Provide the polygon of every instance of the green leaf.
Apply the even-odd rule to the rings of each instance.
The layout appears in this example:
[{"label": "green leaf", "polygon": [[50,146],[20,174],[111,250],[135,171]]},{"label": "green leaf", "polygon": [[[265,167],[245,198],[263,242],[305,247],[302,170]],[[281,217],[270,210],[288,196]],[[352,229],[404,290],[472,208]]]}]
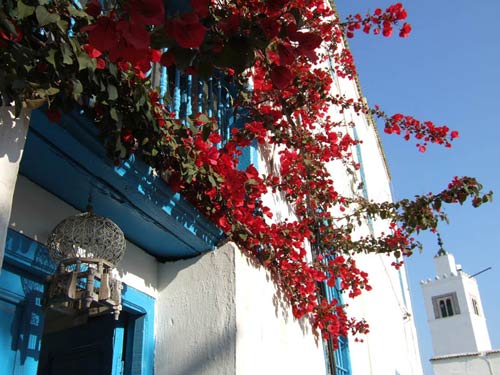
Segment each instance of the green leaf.
[{"label": "green leaf", "polygon": [[108,94],[108,98],[111,100],[116,100],[118,97],[118,92],[116,86],[112,85],[113,84],[108,84],[107,89]]},{"label": "green leaf", "polygon": [[45,94],[48,96],[53,96],[59,93],[60,90],[58,88],[54,87],[51,87],[45,90]]},{"label": "green leaf", "polygon": [[55,23],[60,20],[60,16],[58,14],[54,13],[50,13],[44,6],[40,5],[36,7],[36,16],[40,26],[45,26],[52,23]]},{"label": "green leaf", "polygon": [[14,35],[17,35],[17,32],[15,27],[13,23],[6,18],[2,17],[0,17],[0,26],[5,29],[10,33]]},{"label": "green leaf", "polygon": [[259,183],[254,179],[248,179],[246,182],[247,184],[252,185],[256,185]]},{"label": "green leaf", "polygon": [[78,62],[80,71],[88,68],[92,71],[94,71],[96,67],[96,62],[95,60],[90,58],[86,53],[82,53],[77,56],[77,58]]},{"label": "green leaf", "polygon": [[61,51],[63,55],[63,64],[67,65],[71,65],[73,62],[72,56],[72,52],[70,48],[67,44],[62,44],[62,51]]},{"label": "green leaf", "polygon": [[207,114],[204,113],[200,113],[195,116],[197,120],[201,122],[206,123],[210,122],[210,119]]},{"label": "green leaf", "polygon": [[83,11],[73,6],[69,6],[68,9],[69,14],[73,17],[78,17],[83,18],[90,19],[90,15]]},{"label": "green leaf", "polygon": [[46,99],[27,99],[25,100],[27,108],[32,109],[36,109],[41,107],[46,101]]},{"label": "green leaf", "polygon": [[83,91],[83,86],[79,79],[74,79],[73,82],[73,97],[75,101],[78,101],[80,98]]},{"label": "green leaf", "polygon": [[127,151],[125,147],[121,141],[120,137],[117,137],[116,141],[115,150],[115,151],[119,153],[119,158],[122,159],[126,156]]},{"label": "green leaf", "polygon": [[216,186],[217,185],[215,180],[213,176],[214,175],[209,174],[208,176],[209,182],[210,182],[212,186]]},{"label": "green leaf", "polygon": [[64,33],[66,33],[68,30],[69,25],[67,21],[59,19],[56,23],[60,30]]},{"label": "green leaf", "polygon": [[81,53],[81,49],[80,45],[76,39],[74,38],[70,38],[68,39],[71,46],[74,54],[77,55]]},{"label": "green leaf", "polygon": [[113,120],[117,122],[119,121],[119,118],[118,113],[116,109],[112,107],[110,111],[110,115]]},{"label": "green leaf", "polygon": [[116,64],[112,63],[111,63],[109,64],[108,65],[108,69],[110,73],[111,73],[113,77],[117,77],[117,74],[118,72]]},{"label": "green leaf", "polygon": [[50,63],[54,68],[57,68],[55,60],[55,50],[52,49],[48,51],[48,56],[46,57],[46,61]]},{"label": "green leaf", "polygon": [[19,19],[23,19],[30,16],[34,13],[35,9],[35,7],[24,4],[25,3],[20,0],[18,0],[17,6],[18,8],[18,15]]},{"label": "green leaf", "polygon": [[155,148],[153,148],[151,153],[154,158],[158,153],[158,150]]}]

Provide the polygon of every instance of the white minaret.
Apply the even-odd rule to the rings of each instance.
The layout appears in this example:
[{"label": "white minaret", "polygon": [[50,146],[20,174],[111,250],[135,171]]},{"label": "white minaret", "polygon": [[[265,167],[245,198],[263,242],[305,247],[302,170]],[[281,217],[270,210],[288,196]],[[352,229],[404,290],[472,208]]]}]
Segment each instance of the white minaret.
[{"label": "white minaret", "polygon": [[431,333],[434,353],[435,357],[452,354],[471,353],[492,350],[484,313],[476,280],[461,270],[461,266],[456,266],[454,256],[445,250],[440,237],[438,235],[439,250],[434,258],[436,273],[434,280],[421,281],[428,321]]}]

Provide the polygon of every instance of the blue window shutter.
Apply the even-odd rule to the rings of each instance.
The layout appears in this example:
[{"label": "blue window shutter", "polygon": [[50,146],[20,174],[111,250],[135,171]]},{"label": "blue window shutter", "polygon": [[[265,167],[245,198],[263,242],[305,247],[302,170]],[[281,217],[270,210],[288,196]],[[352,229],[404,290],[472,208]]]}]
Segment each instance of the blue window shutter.
[{"label": "blue window shutter", "polygon": [[[349,347],[347,337],[338,337],[338,347],[335,351],[331,340],[324,341],[325,357],[327,368],[326,374],[330,375],[352,375],[351,366]],[[330,287],[325,283],[323,283],[323,287],[324,293],[328,301],[331,302],[335,298],[339,304],[343,304],[343,298],[340,292],[340,286],[338,280],[334,287]]]}]

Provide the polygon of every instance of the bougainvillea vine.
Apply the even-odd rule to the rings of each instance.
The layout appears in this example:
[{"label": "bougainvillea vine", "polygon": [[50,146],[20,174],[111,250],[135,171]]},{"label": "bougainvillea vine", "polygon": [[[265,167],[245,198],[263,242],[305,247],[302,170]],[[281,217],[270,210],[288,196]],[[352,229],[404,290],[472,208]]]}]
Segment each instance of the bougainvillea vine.
[{"label": "bougainvillea vine", "polygon": [[[369,331],[366,322],[348,317],[338,300],[328,301],[321,291],[321,283],[332,286],[338,283],[347,295],[354,298],[370,287],[367,273],[357,267],[355,257],[361,253],[383,253],[395,258],[395,267],[419,245],[412,235],[422,230],[435,230],[439,221],[446,219],[442,203],[463,203],[470,197],[475,207],[491,199],[491,194],[481,194],[481,184],[471,177],[455,178],[442,193],[420,196],[412,200],[380,203],[369,201],[360,194],[346,195],[336,189],[335,180],[328,166],[335,162],[355,171],[360,168],[351,151],[361,140],[354,139],[348,123],[333,120],[331,114],[352,110],[360,115],[381,118],[386,134],[401,134],[406,140],[415,139],[418,150],[423,151],[432,143],[450,147],[458,132],[402,114],[388,115],[378,108],[369,108],[364,101],[341,96],[334,89],[335,78],[357,79],[353,58],[343,37],[354,37],[356,30],[390,37],[398,27],[400,37],[407,37],[411,30],[404,7],[398,3],[365,15],[355,14],[341,21],[333,7],[320,0],[193,0],[181,10],[166,8],[161,0],[119,0],[105,10],[97,0],[88,1],[84,10],[71,1],[19,1],[15,4],[4,1],[0,27],[0,60],[4,69],[0,77],[2,101],[34,107],[46,102],[49,119],[57,123],[62,113],[77,104],[84,107],[101,131],[111,157],[118,163],[133,153],[140,156],[160,173],[174,191],[178,191],[222,229],[241,250],[268,270],[297,318],[307,317],[325,339]],[[201,112],[181,120],[168,111],[169,97],[162,98],[147,75],[155,62],[169,69],[179,69],[205,81],[215,73],[224,74],[229,85],[237,88],[232,99],[235,115],[243,125],[233,128],[224,143],[216,120]],[[278,167],[265,173],[250,165],[243,169],[239,166],[242,150],[251,145],[279,149]],[[280,194],[294,214],[285,220],[277,220],[263,199],[269,194]],[[386,233],[355,236],[356,228],[369,220],[385,220],[389,229]]]}]

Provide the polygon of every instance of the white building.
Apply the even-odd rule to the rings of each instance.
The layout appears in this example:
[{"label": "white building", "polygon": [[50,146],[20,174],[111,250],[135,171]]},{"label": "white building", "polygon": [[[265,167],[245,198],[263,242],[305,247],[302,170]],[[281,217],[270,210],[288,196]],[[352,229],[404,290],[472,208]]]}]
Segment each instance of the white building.
[{"label": "white building", "polygon": [[436,375],[454,374],[459,375],[473,374],[478,375],[500,373],[500,354],[492,349],[484,312],[476,279],[464,272],[460,266],[456,264],[454,256],[450,253],[443,249],[441,240],[439,240],[440,248],[434,259],[436,274],[434,280],[421,281],[428,322],[431,333],[434,355],[431,362]]},{"label": "white building", "polygon": [[[334,352],[312,331],[306,320],[297,321],[278,295],[268,274],[251,263],[233,243],[221,244],[223,234],[179,195],[173,193],[164,182],[139,160],[130,160],[118,168],[111,164],[86,118],[77,112],[64,117],[61,126],[51,125],[41,111],[33,111],[18,175],[15,164],[19,159],[22,142],[13,142],[6,133],[2,133],[1,176],[7,191],[2,196],[1,217],[9,226],[0,230],[7,235],[0,280],[0,374],[88,374],[233,375],[256,374],[421,375],[422,371],[407,281],[404,268],[397,271],[390,265],[394,259],[380,255],[359,256],[358,265],[369,273],[373,290],[354,300],[346,300],[349,314],[369,321],[371,331],[359,342],[348,336],[338,351]],[[65,321],[46,316],[41,305],[44,278],[54,271],[54,265],[47,255],[46,243],[49,233],[62,220],[85,210],[90,195],[95,212],[111,219],[124,231],[127,241],[125,257],[118,267],[118,277],[123,283],[122,299],[123,309],[117,322],[102,317],[79,321]],[[346,122],[354,122],[355,127],[344,129],[364,142],[351,150],[361,165],[359,173],[353,176],[338,168],[333,172],[346,193],[355,193],[355,187],[362,181],[364,197],[380,201],[391,199],[390,177],[375,126],[372,118],[347,111],[340,115]],[[362,97],[358,82],[335,78],[337,91],[357,100]],[[248,151],[248,158],[262,173],[268,168],[272,156],[261,148]],[[376,234],[388,229],[384,222],[369,222],[360,230]],[[286,206],[278,202],[272,207],[284,217],[291,214]],[[0,130],[6,130],[6,119],[0,126]],[[40,354],[42,345],[49,348]]]}]

